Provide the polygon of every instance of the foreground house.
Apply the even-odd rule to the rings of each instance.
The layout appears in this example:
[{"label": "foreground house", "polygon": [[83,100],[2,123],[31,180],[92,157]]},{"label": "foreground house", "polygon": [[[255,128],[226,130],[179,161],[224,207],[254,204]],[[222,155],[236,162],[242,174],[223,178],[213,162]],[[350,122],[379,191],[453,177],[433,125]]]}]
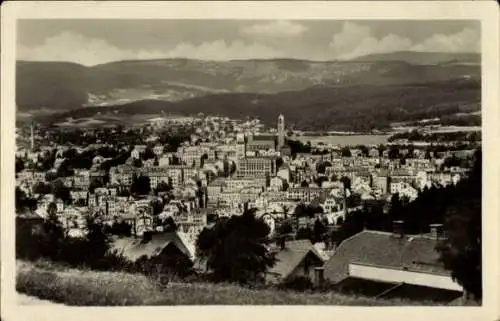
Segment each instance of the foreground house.
[{"label": "foreground house", "polygon": [[[420,292],[426,292],[425,296],[452,300],[462,295],[463,288],[453,280],[450,274],[439,261],[439,253],[434,249],[441,234],[439,225],[433,226],[431,235],[405,235],[402,231],[401,225],[397,222],[394,227],[394,232],[385,232],[365,230],[345,240],[336,250],[334,254],[326,264],[324,268],[325,278],[336,285],[339,290],[356,290],[359,294],[368,295],[371,290],[373,295],[391,295],[397,291],[413,293]],[[412,286],[412,290],[407,289]]]},{"label": "foreground house", "polygon": [[324,266],[324,262],[320,254],[309,240],[286,240],[283,239],[279,241],[278,246],[275,250],[277,251],[276,258],[276,262],[274,266],[268,269],[266,276],[267,281],[273,283],[277,283],[288,278],[297,277],[308,277],[312,280],[314,279],[315,268]]},{"label": "foreground house", "polygon": [[166,269],[173,269],[179,272],[186,272],[191,266],[194,259],[192,250],[189,245],[185,243],[185,239],[176,232],[168,233],[144,233],[143,238],[136,238],[132,237],[120,238],[115,239],[111,244],[111,251],[115,251],[119,254],[123,255],[126,259],[133,263],[141,263],[151,268]]}]

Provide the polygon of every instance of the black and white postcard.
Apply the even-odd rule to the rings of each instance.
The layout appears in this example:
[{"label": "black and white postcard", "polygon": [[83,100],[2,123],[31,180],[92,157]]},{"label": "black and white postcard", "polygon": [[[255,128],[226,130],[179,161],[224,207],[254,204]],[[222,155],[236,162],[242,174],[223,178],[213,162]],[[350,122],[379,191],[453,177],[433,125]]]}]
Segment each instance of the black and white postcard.
[{"label": "black and white postcard", "polygon": [[8,2],[2,9],[2,320],[105,319],[265,319],[299,320],[313,315],[320,319],[393,319],[410,318],[495,320],[498,285],[499,108],[498,103],[498,7],[492,2],[351,2]]}]

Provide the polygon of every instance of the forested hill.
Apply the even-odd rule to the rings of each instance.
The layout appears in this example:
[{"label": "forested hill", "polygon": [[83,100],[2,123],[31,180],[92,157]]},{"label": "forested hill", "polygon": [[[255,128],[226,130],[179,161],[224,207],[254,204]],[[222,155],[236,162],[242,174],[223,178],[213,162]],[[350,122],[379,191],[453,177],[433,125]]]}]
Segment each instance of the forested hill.
[{"label": "forested hill", "polygon": [[23,111],[35,112],[41,109],[56,111],[75,109],[87,106],[108,105],[115,105],[150,99],[171,102],[214,94],[233,93],[275,94],[287,91],[299,91],[317,87],[376,85],[381,86],[406,85],[416,83],[427,83],[465,79],[480,80],[480,56],[476,54],[450,54],[399,52],[395,53],[365,56],[351,61],[313,61],[290,59],[207,61],[184,59],[170,59],[121,61],[88,67],[64,62],[36,62],[18,61],[16,68],[16,102],[19,109]]},{"label": "forested hill", "polygon": [[156,114],[162,111],[189,115],[202,113],[232,117],[236,118],[250,116],[258,117],[268,124],[274,124],[279,113],[283,114],[287,120],[287,124],[292,125],[297,129],[306,130],[341,130],[356,131],[387,127],[392,122],[396,122],[426,119],[480,110],[481,89],[479,82],[472,80],[451,81],[414,84],[380,86],[376,85],[363,85],[319,87],[298,91],[290,91],[273,94],[259,94],[239,93],[215,94],[174,102],[155,100],[144,100],[122,105],[84,108],[54,115],[43,120],[54,122],[62,121],[69,117],[78,118],[109,114],[125,117],[136,114]]}]

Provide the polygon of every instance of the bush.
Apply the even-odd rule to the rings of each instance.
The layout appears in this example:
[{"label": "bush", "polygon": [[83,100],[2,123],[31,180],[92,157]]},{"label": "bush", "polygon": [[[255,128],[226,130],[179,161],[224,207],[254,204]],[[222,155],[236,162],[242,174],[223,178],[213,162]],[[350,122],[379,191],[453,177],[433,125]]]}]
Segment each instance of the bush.
[{"label": "bush", "polygon": [[277,286],[281,289],[287,290],[291,290],[303,292],[309,290],[313,289],[313,284],[310,278],[305,276],[297,276],[293,277],[289,277],[282,281],[282,283]]},{"label": "bush", "polygon": [[28,225],[18,224],[16,231],[16,257],[22,259],[33,261],[42,260],[47,260],[58,263],[65,266],[90,268],[98,270],[128,270],[132,264],[121,255],[115,252],[110,252],[109,240],[104,233],[101,225],[89,220],[87,225],[89,231],[85,237],[73,238],[65,235],[62,227],[56,218],[48,218],[43,224],[41,229],[36,233],[31,230]]}]

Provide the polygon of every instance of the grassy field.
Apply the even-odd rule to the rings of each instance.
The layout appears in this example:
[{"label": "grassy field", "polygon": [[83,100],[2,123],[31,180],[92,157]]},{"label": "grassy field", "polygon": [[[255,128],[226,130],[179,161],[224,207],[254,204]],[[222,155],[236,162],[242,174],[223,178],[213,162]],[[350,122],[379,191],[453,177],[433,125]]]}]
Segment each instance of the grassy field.
[{"label": "grassy field", "polygon": [[336,293],[301,293],[289,291],[281,291],[272,289],[256,290],[230,284],[192,283],[171,283],[163,286],[142,275],[116,272],[99,272],[87,270],[65,269],[49,263],[36,263],[17,261],[17,282],[16,287],[18,292],[45,300],[77,306],[104,306],[161,305],[330,305],[375,306],[421,305],[436,305],[430,302],[418,303],[395,299],[389,300],[379,300],[363,297],[343,295]]}]

